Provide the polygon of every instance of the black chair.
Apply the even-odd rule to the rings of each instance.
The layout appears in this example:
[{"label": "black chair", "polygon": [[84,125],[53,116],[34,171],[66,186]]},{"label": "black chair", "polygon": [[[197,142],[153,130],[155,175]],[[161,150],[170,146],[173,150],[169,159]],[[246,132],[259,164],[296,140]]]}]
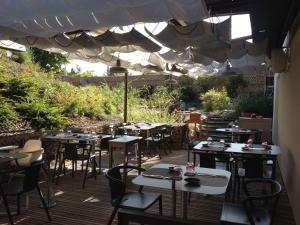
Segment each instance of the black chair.
[{"label": "black chair", "polygon": [[19,215],[21,210],[20,207],[20,196],[24,193],[26,193],[36,189],[38,193],[46,213],[49,221],[51,221],[51,218],[41,191],[39,187],[39,178],[40,170],[43,164],[43,161],[39,161],[31,164],[30,166],[22,168],[17,168],[5,171],[1,171],[1,173],[22,173],[21,175],[15,176],[8,182],[0,184],[0,190],[1,194],[10,224],[12,225],[14,224],[13,220],[13,216],[10,209],[7,199],[8,196],[17,196],[17,211],[16,215]]},{"label": "black chair", "polygon": [[[279,198],[282,191],[281,185],[277,181],[273,180],[259,179],[253,179],[245,182],[243,186],[246,196],[241,205],[227,202],[223,204],[222,212],[220,222],[221,220],[221,224],[258,225],[272,225],[273,223],[276,210]],[[261,189],[258,188],[261,187]],[[259,193],[256,192],[259,191]]]},{"label": "black chair", "polygon": [[[234,193],[233,197],[235,197],[236,187],[236,181],[238,186],[237,189],[237,196],[239,200],[240,196],[241,183],[244,183],[246,179],[256,179],[260,178],[267,179],[271,179],[272,177],[272,171],[270,170],[265,170],[264,167],[264,162],[268,159],[263,157],[244,156],[242,157],[236,157],[235,160],[235,178],[234,189]],[[243,165],[241,166],[243,167],[238,167],[239,164]]]},{"label": "black chair", "polygon": [[252,143],[257,144],[261,144],[262,142],[262,137],[263,129],[258,129],[254,130],[256,131],[254,135],[254,142]]},{"label": "black chair", "polygon": [[[162,198],[161,194],[148,192],[142,192],[143,186],[140,186],[139,191],[135,192],[126,192],[126,179],[128,170],[137,170],[141,172],[146,170],[142,168],[131,166],[117,166],[107,171],[106,176],[108,178],[111,195],[111,202],[114,209],[109,219],[108,224],[109,225],[111,224],[119,208],[132,209],[137,210],[144,211],[153,205],[154,203],[159,202],[159,214],[162,215]],[[124,174],[123,179],[121,173],[122,171]]]},{"label": "black chair", "polygon": [[100,146],[96,146],[95,149],[95,153],[98,153],[99,159],[98,157],[98,162],[99,172],[101,172],[102,168],[102,152],[108,152],[109,150],[109,140],[110,140],[113,138],[110,136],[106,138],[101,138],[100,142]]},{"label": "black chair", "polygon": [[168,125],[164,127],[159,130],[162,141],[162,146],[164,149],[168,149],[171,154],[172,152],[172,148],[174,148],[173,139],[173,127],[169,125]]},{"label": "black chair", "polygon": [[200,159],[199,160],[199,165],[200,167],[209,168],[215,169],[216,167],[216,158],[215,156],[216,154],[212,152],[211,152],[193,151],[194,157],[193,162],[194,160],[194,165],[196,165],[196,155],[198,155]]},{"label": "black chair", "polygon": [[90,161],[91,161],[92,165],[92,172],[95,179],[96,179],[97,174],[96,169],[96,158],[94,152],[92,152],[93,149],[91,144],[77,143],[65,143],[64,146],[63,158],[60,164],[58,174],[56,181],[56,184],[58,184],[58,180],[62,171],[62,168],[65,163],[66,160],[71,160],[72,162],[72,177],[74,177],[74,173],[77,163],[77,161],[86,161],[86,167],[84,173],[84,177],[82,187],[83,189],[85,186],[86,180],[87,178]]},{"label": "black chair", "polygon": [[43,160],[45,161],[47,171],[49,175],[50,176],[51,176],[50,172],[52,171],[50,169],[51,161],[53,161],[54,159],[55,163],[53,171],[52,180],[53,182],[57,173],[57,169],[61,154],[60,153],[61,146],[61,142],[55,140],[51,140],[43,139],[42,142],[42,147],[44,150],[43,156]]},{"label": "black chair", "polygon": [[[154,128],[150,130],[150,136],[144,140],[149,144],[148,149],[148,154],[151,155],[152,151],[155,151],[158,155],[161,160],[162,141],[162,136],[160,135],[159,128]],[[167,154],[167,153],[164,148],[165,154]]]}]

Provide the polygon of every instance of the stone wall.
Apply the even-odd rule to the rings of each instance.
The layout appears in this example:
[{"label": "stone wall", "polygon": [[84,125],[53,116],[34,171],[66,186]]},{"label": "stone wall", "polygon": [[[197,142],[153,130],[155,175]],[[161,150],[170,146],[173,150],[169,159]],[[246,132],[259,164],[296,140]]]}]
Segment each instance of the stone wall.
[{"label": "stone wall", "polygon": [[[96,85],[107,84],[112,87],[122,84],[124,81],[124,77],[113,77],[109,76],[105,77],[97,77],[79,78],[75,77],[61,76],[62,80],[66,81],[76,86]],[[128,76],[128,86],[131,87],[138,88],[143,87],[147,85],[155,87],[158,86],[168,86],[169,75],[159,74],[150,75]],[[246,94],[259,91],[265,91],[265,86],[266,78],[264,74],[248,74],[242,76],[248,83],[248,87],[242,89],[239,93]],[[181,81],[185,80],[190,79],[187,75],[183,75],[179,77],[177,76],[172,76],[172,80],[176,80],[176,84],[173,85],[173,87],[177,87]],[[214,78],[220,81],[218,82],[222,87],[226,81],[231,77],[229,76],[224,76],[222,77],[218,76]],[[216,82],[212,80],[212,86],[216,87]]]},{"label": "stone wall", "polygon": [[[114,87],[123,83],[124,83],[124,77],[122,76],[116,76],[96,77],[78,78],[74,77],[62,76],[62,80],[66,81],[76,86],[96,85],[107,84],[112,87]],[[168,85],[169,75],[156,74],[154,75],[146,75],[132,76],[128,76],[128,86],[131,87],[138,88],[146,86],[144,85],[155,86],[153,87],[164,85],[162,86]],[[180,80],[185,78],[183,78],[175,76],[172,76],[172,80],[176,80],[177,86],[180,81]]]},{"label": "stone wall", "polygon": [[17,145],[21,147],[24,146],[25,142],[29,139],[37,139],[41,137],[41,132],[32,130],[25,130],[23,131],[19,131],[11,133],[0,133],[0,146],[15,145]]}]

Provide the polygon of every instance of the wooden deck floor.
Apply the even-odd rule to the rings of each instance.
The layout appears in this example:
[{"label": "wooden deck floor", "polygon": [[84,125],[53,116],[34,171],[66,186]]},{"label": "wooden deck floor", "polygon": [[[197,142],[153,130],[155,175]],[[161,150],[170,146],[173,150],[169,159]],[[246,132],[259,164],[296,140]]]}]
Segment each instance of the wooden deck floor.
[{"label": "wooden deck floor", "polygon": [[[42,224],[69,225],[93,225],[106,224],[112,210],[110,203],[110,194],[107,179],[102,175],[98,176],[96,181],[90,178],[87,182],[85,190],[81,188],[82,180],[82,175],[79,171],[73,180],[69,174],[61,178],[59,184],[54,186],[57,205],[50,210],[53,221],[49,223],[43,209],[39,208],[39,201],[35,192],[30,194],[30,202],[28,210],[24,208],[25,198],[22,199],[23,207],[21,215],[14,218],[15,224],[24,225]],[[188,218],[193,219],[197,219],[218,222],[220,217],[222,204],[224,201],[224,196],[209,196],[207,197],[193,194],[188,210]],[[285,190],[280,198],[275,225],[293,225],[295,224]],[[186,151],[173,151],[173,153],[163,157],[163,160],[156,159],[148,161],[142,165],[146,167],[158,162],[164,162],[182,164],[186,164]],[[170,216],[171,204],[171,194],[168,190],[149,188],[143,190],[159,192],[163,194],[163,213]],[[180,196],[178,196],[177,204],[178,216],[180,212],[181,205]],[[7,224],[7,218],[0,218],[0,224]],[[153,212],[158,212],[158,207],[155,206],[149,210]],[[134,185],[130,185],[130,189],[138,190]],[[1,209],[3,212],[3,205]],[[46,187],[43,183],[42,186]]]}]

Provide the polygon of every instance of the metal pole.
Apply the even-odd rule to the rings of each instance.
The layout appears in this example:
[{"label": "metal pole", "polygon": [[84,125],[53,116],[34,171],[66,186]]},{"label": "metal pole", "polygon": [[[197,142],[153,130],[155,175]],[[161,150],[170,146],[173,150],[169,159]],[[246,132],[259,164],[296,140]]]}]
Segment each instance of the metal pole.
[{"label": "metal pole", "polygon": [[127,109],[128,93],[128,73],[126,70],[124,78],[124,90],[125,88],[124,93],[124,123],[127,123]]}]

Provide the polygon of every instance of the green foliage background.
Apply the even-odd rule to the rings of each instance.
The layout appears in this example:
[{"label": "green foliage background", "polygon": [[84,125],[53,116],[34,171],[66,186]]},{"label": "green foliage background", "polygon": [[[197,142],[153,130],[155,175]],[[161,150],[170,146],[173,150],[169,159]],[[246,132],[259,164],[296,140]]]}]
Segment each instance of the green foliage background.
[{"label": "green foliage background", "polygon": [[[79,117],[85,117],[94,120],[108,120],[112,117],[122,121],[123,115],[124,87],[123,85],[111,88],[107,85],[97,86],[76,87],[69,83],[61,81],[50,72],[46,72],[37,65],[29,62],[30,66],[26,66],[20,67],[19,63],[16,64],[2,54],[0,59],[1,63],[0,72],[0,130],[10,130],[14,128],[13,124],[20,123],[26,124],[33,128],[64,128],[72,121]],[[171,94],[165,87],[154,89],[151,94],[146,97],[141,96],[144,90],[134,89],[130,89],[128,95],[128,119],[131,121],[165,122],[174,121],[168,110],[171,105],[178,100],[179,94],[174,90]]]},{"label": "green foliage background", "polygon": [[211,89],[205,93],[200,96],[200,100],[201,99],[206,110],[211,111],[219,111],[227,109],[229,109],[229,108],[231,101],[230,97],[228,96],[227,92],[224,87],[223,89],[219,91],[214,89]]}]

